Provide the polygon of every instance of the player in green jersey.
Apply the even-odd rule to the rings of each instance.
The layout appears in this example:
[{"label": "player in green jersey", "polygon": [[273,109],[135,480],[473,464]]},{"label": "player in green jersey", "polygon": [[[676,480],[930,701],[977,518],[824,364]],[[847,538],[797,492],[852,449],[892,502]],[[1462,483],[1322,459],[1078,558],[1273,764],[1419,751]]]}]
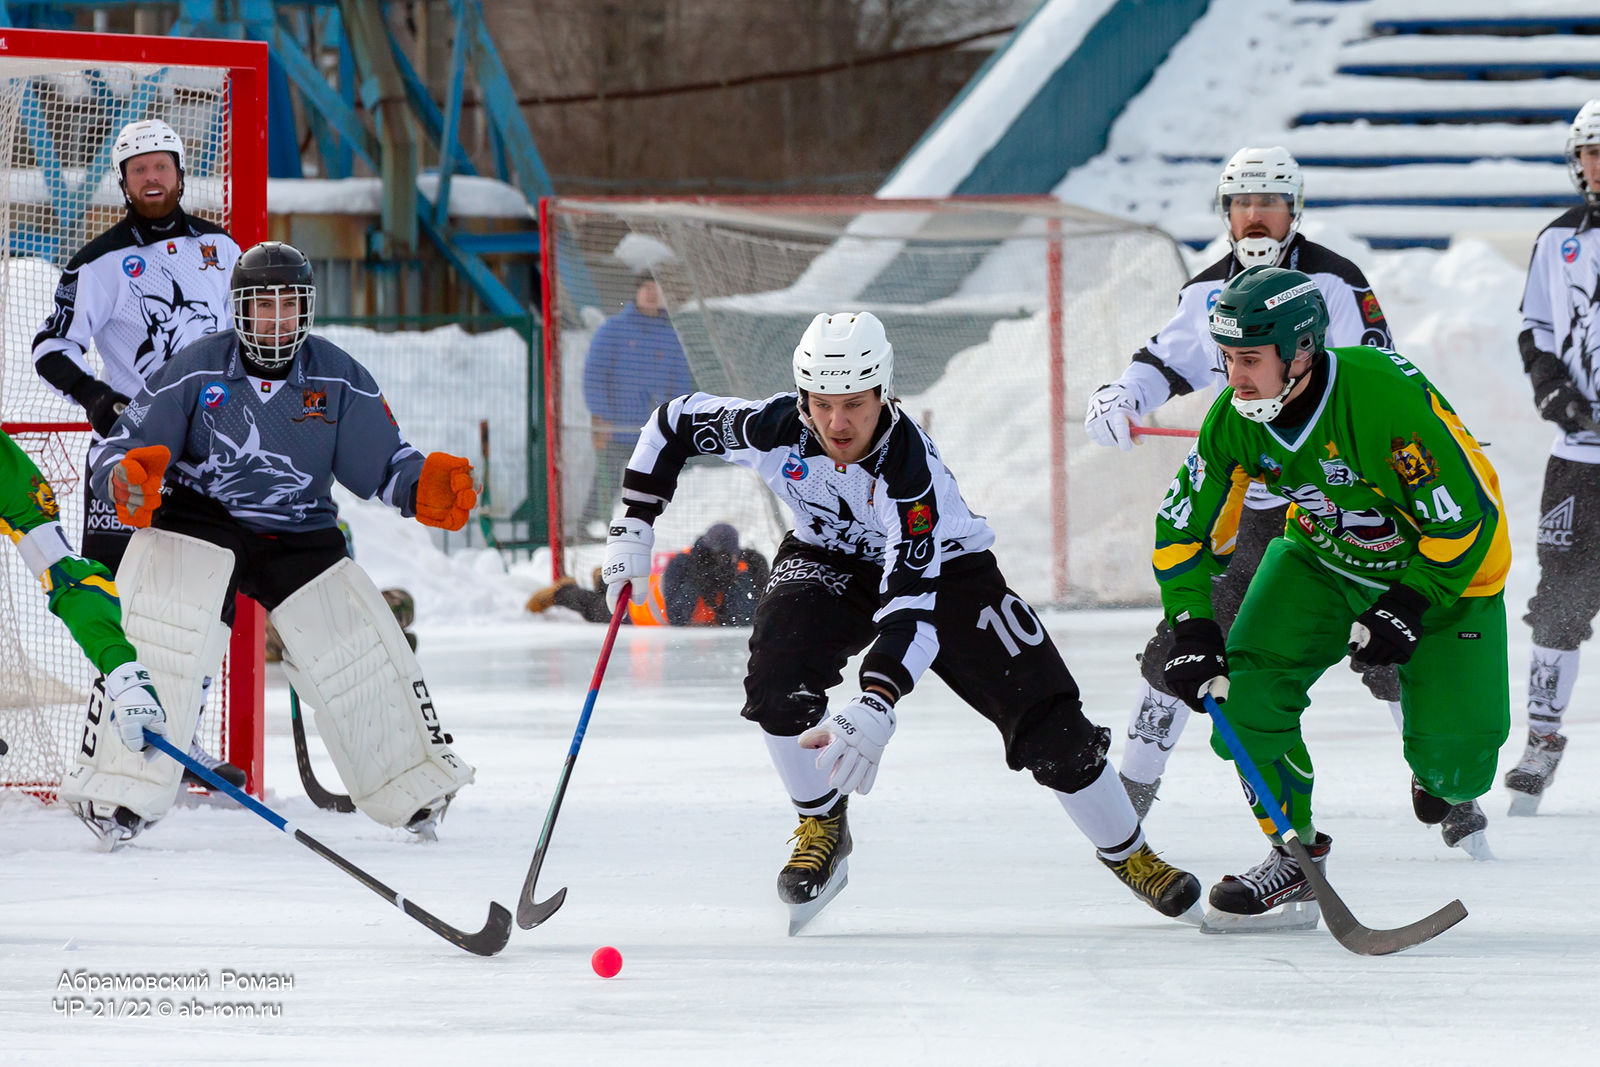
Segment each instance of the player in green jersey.
[{"label": "player in green jersey", "polygon": [[[1412,770],[1413,809],[1423,823],[1442,824],[1446,842],[1486,856],[1482,831],[1487,822],[1475,801],[1493,782],[1497,754],[1509,731],[1504,580],[1511,561],[1496,474],[1450,405],[1419,370],[1396,352],[1368,347],[1324,348],[1327,311],[1315,283],[1297,271],[1258,266],[1238,274],[1221,292],[1208,323],[1228,365],[1229,385],[1214,405],[1158,513],[1154,563],[1166,616],[1177,638],[1164,672],[1172,691],[1198,709],[1206,692],[1218,699],[1299,836],[1320,860],[1331,840],[1314,829],[1311,806],[1313,767],[1299,726],[1313,682],[1348,653],[1356,667],[1399,664],[1405,757]],[[1291,500],[1285,534],[1271,542],[1226,641],[1212,616],[1211,578],[1225,567],[1246,486],[1254,478]],[[1297,864],[1275,836],[1268,859],[1245,874],[1227,876],[1210,891],[1217,926],[1285,906],[1314,922],[1312,892]],[[1254,811],[1270,837],[1273,824],[1258,803]],[[1226,758],[1226,747],[1214,736],[1213,748]]]},{"label": "player in green jersey", "polygon": [[114,703],[113,718],[122,741],[135,751],[145,748],[143,728],[165,733],[165,715],[148,676],[123,632],[117,590],[105,566],[74,553],[59,522],[59,508],[53,491],[32,460],[9,436],[0,431],[0,531],[11,539],[49,597],[49,609],[65,623],[75,640],[104,677],[105,696]]}]

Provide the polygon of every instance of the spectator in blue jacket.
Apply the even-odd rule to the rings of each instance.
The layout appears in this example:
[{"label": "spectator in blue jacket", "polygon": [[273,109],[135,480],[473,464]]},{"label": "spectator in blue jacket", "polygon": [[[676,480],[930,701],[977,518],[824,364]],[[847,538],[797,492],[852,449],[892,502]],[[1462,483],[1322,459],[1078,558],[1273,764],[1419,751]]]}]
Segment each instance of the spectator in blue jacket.
[{"label": "spectator in blue jacket", "polygon": [[584,395],[591,417],[591,431],[597,462],[595,478],[579,524],[585,533],[604,539],[613,504],[620,496],[620,476],[638,439],[639,430],[654,409],[672,398],[692,392],[694,387],[682,346],[663,304],[660,288],[649,272],[637,275],[635,298],[598,328],[588,350],[584,375]]}]

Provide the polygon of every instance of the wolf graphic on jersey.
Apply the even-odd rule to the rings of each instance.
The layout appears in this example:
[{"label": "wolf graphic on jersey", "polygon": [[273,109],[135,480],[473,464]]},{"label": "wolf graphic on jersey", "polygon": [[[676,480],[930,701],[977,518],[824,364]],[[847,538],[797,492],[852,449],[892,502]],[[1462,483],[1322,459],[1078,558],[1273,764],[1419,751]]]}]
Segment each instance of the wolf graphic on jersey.
[{"label": "wolf graphic on jersey", "polygon": [[[1581,390],[1591,394],[1600,386],[1600,376],[1597,372],[1597,358],[1600,354],[1600,324],[1596,320],[1597,307],[1600,303],[1600,278],[1595,278],[1593,292],[1588,291],[1580,284],[1568,283],[1568,295],[1570,306],[1570,328],[1562,339],[1558,354],[1572,371],[1575,385]],[[1575,362],[1568,356],[1573,349],[1577,350],[1578,358]]]},{"label": "wolf graphic on jersey", "polygon": [[206,335],[216,333],[219,325],[217,316],[204,301],[186,299],[176,280],[166,275],[171,284],[172,294],[170,300],[154,293],[140,293],[137,299],[148,333],[134,354],[134,366],[146,378],[176,352]]},{"label": "wolf graphic on jersey", "polygon": [[[247,411],[244,418],[250,427],[243,442],[234,441],[219,429],[211,413],[203,413],[204,421],[211,434],[213,452],[194,472],[207,494],[225,502],[246,502],[271,506],[291,503],[295,496],[311,485],[312,477],[296,468],[289,456],[264,450],[261,445],[258,425]],[[308,512],[315,504],[315,499],[304,501],[303,509]]]}]

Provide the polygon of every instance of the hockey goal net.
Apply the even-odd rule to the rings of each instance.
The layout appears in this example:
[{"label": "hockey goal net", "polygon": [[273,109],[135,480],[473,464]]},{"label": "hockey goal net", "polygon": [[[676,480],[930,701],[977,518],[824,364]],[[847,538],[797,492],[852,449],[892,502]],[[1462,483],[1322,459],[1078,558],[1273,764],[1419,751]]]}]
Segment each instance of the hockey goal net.
[{"label": "hockey goal net", "polygon": [[[1126,454],[1089,443],[1081,424],[1090,393],[1119,376],[1136,350],[1169,319],[1186,272],[1174,241],[1160,230],[1042,198],[966,197],[927,201],[860,198],[548,199],[541,204],[544,266],[552,553],[556,572],[587,576],[602,552],[603,521],[614,503],[590,495],[603,454],[598,407],[626,408],[626,387],[584,381],[590,344],[601,324],[635,298],[642,280],[655,281],[696,390],[758,399],[792,389],[791,354],[808,321],[819,312],[872,310],[883,321],[895,350],[895,385],[903,410],[930,431],[972,510],[987,517],[997,532],[996,555],[1012,586],[1035,603],[1077,606],[1150,603],[1156,596],[1150,561],[1154,513],[1188,446],[1165,437]],[[754,475],[712,459],[692,461],[656,531],[658,548],[686,546],[712,522],[731,522],[747,543],[770,555],[790,520]],[[666,387],[657,343],[639,344],[637,393]],[[1197,427],[1209,397],[1168,404],[1151,423]]]},{"label": "hockey goal net", "polygon": [[[62,524],[74,545],[80,542],[83,518],[82,476],[90,434],[81,409],[46,387],[33,370],[32,340],[50,312],[61,269],[82,246],[123,217],[123,201],[110,159],[112,140],[124,124],[142,119],[161,119],[173,127],[186,146],[184,209],[223,224],[246,248],[266,234],[266,45],[240,42],[0,29],[0,141],[9,151],[0,192],[0,221],[6,237],[6,255],[0,258],[0,329],[5,361],[0,376],[0,420],[53,486]],[[48,612],[46,596],[17,553],[0,553],[0,736],[11,748],[0,760],[0,788],[52,800],[79,742],[93,669],[62,623]],[[203,746],[246,770],[252,792],[261,792],[262,700],[260,609],[242,602],[233,644],[197,736]]]}]

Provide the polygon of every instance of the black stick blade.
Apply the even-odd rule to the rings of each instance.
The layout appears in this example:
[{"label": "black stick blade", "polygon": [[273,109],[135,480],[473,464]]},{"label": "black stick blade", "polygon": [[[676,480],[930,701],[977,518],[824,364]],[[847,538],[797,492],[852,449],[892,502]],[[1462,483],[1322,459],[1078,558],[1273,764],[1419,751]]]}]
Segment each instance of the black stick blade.
[{"label": "black stick blade", "polygon": [[543,902],[535,902],[529,893],[518,902],[517,923],[523,929],[531,929],[541,924],[551,917],[564,903],[567,889],[563,888]]},{"label": "black stick blade", "polygon": [[357,810],[352,798],[347,795],[332,792],[323,787],[316,778],[310,763],[305,732],[297,693],[291,688],[290,695],[292,732],[295,745],[297,770],[305,793],[318,809],[350,814]]},{"label": "black stick blade", "polygon": [[405,913],[444,939],[470,952],[486,957],[498,954],[509,941],[511,928],[511,915],[508,909],[497,902],[491,902],[486,923],[482,929],[476,932],[463,931],[447,923],[408,900],[404,900],[403,907]]},{"label": "black stick blade", "polygon": [[1375,929],[1367,927],[1358,921],[1313,861],[1303,842],[1293,837],[1287,837],[1285,843],[1313,886],[1322,915],[1330,932],[1341,946],[1354,953],[1371,956],[1397,953],[1428,941],[1462,921],[1469,914],[1458,898],[1424,918],[1402,927],[1391,929]]}]

